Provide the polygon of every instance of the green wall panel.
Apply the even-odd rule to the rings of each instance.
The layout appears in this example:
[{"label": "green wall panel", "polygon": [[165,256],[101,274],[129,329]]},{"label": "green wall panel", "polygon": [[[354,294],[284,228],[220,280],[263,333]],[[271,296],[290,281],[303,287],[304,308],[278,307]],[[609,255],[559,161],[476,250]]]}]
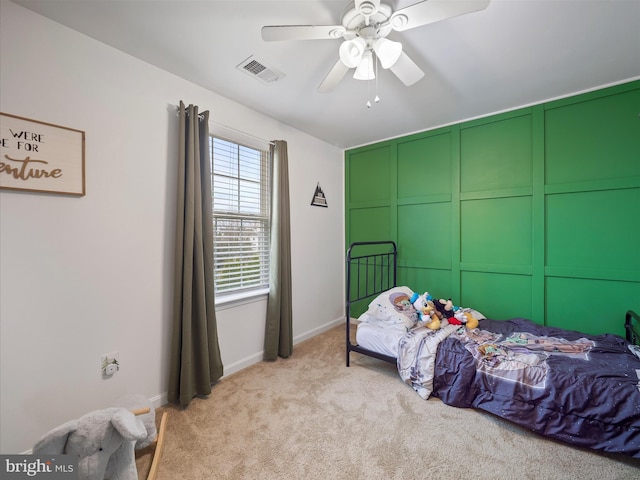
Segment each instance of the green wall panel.
[{"label": "green wall panel", "polygon": [[401,199],[425,195],[450,194],[452,189],[451,172],[451,137],[450,133],[446,133],[399,143],[398,146],[398,198]]},{"label": "green wall panel", "polygon": [[398,253],[399,263],[405,266],[446,269],[450,269],[452,256],[451,247],[451,203],[435,203],[433,204],[408,205],[398,206],[398,238],[402,238],[402,248]]},{"label": "green wall panel", "polygon": [[390,151],[390,147],[386,146],[381,148],[371,149],[351,156],[347,165],[350,182],[348,193],[348,199],[350,203],[359,203],[379,201],[387,202],[390,200],[391,190],[389,181],[391,173],[391,165],[389,161]]},{"label": "green wall panel", "polygon": [[467,128],[462,128],[460,133],[461,167],[461,192],[471,192],[517,188],[522,187],[530,187],[532,178],[532,136],[531,115],[525,115],[498,120]]},{"label": "green wall panel", "polygon": [[640,271],[640,188],[549,195],[546,204],[546,248],[547,266],[583,269],[625,270]]},{"label": "green wall panel", "polygon": [[509,197],[477,200],[470,200],[461,202],[461,262],[474,264],[531,266],[532,258],[532,210],[531,197]]},{"label": "green wall panel", "polygon": [[516,275],[476,272],[462,272],[461,279],[461,297],[458,304],[453,298],[454,303],[460,306],[473,308],[479,311],[489,318],[500,319],[505,319],[517,317],[532,319],[532,277],[525,275]]},{"label": "green wall panel", "polygon": [[355,209],[351,211],[350,218],[349,234],[350,242],[365,241],[383,241],[392,239],[391,230],[390,211],[390,207],[377,207],[375,208],[367,208]]},{"label": "green wall panel", "polygon": [[443,298],[449,298],[451,295],[451,270],[442,270],[423,268],[414,268],[400,267],[398,271],[398,284],[408,286],[413,290],[420,293],[427,291],[433,295]]},{"label": "green wall panel", "polygon": [[613,333],[624,336],[624,330],[623,325],[625,312],[630,309],[640,312],[640,282],[622,282],[573,278],[548,278],[546,284],[546,317],[548,325],[566,328],[592,334]]},{"label": "green wall panel", "polygon": [[640,176],[640,122],[638,118],[640,111],[640,88],[585,101],[564,105],[548,110],[545,115],[545,147],[546,163],[545,168],[547,184],[569,183]]}]

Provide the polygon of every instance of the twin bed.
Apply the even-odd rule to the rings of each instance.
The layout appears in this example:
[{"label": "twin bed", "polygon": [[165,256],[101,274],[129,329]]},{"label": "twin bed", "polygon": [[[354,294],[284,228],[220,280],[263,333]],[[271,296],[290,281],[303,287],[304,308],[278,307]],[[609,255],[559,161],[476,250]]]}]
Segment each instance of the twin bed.
[{"label": "twin bed", "polygon": [[629,310],[624,317],[626,339],[612,334],[592,335],[539,325],[525,319],[491,320],[474,310],[467,312],[480,321],[475,330],[442,321],[441,329],[431,330],[415,322],[408,298],[412,292],[408,287],[397,285],[397,250],[394,242],[355,242],[347,251],[346,342],[346,362],[349,367],[351,351],[398,365],[399,376],[423,398],[436,397],[448,405],[482,409],[535,432],[577,446],[640,458],[640,353],[639,314]]}]

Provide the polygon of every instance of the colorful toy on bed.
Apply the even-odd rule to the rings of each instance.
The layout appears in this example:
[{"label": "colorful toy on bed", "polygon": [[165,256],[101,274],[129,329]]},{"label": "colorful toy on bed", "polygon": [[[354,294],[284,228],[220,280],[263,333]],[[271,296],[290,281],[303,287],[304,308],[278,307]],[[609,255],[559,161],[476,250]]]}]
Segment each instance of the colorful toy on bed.
[{"label": "colorful toy on bed", "polygon": [[460,324],[464,324],[467,328],[472,329],[477,328],[479,324],[478,319],[473,316],[470,312],[465,309],[459,309],[454,315],[455,322],[449,318],[449,323],[456,324],[456,320]]},{"label": "colorful toy on bed", "polygon": [[[446,300],[444,299],[439,299],[433,302],[436,309],[440,313],[441,318],[445,318],[450,319],[454,317],[455,311],[459,308],[454,306],[451,299]],[[455,323],[455,321],[451,323]]]},{"label": "colorful toy on bed", "polygon": [[421,295],[417,293],[413,294],[410,300],[412,304],[418,313],[419,317],[419,320],[423,325],[432,330],[438,330],[441,326],[440,318],[439,318],[433,301],[433,297],[427,292]]},{"label": "colorful toy on bed", "polygon": [[440,315],[447,319],[449,324],[458,325],[465,325],[468,329],[473,329],[477,327],[479,322],[469,311],[469,309],[465,309],[454,305],[451,299],[438,299],[437,301],[433,302]]}]

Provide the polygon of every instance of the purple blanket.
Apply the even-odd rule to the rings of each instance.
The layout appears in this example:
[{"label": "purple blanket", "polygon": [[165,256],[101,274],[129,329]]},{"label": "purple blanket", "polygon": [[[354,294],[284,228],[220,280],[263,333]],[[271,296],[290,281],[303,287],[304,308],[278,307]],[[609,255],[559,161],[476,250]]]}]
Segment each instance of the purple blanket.
[{"label": "purple blanket", "polygon": [[481,320],[478,330],[472,333],[452,334],[438,345],[432,394],[451,406],[478,408],[499,416],[537,433],[579,446],[609,452],[623,453],[640,459],[640,359],[631,352],[626,341],[615,335],[592,336],[551,327],[544,327],[522,318],[505,321]]}]

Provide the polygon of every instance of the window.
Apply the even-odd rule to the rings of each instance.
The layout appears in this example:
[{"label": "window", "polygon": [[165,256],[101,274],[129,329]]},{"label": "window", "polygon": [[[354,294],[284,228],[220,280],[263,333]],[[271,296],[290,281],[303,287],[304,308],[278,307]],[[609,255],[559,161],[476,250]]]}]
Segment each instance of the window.
[{"label": "window", "polygon": [[210,139],[211,158],[214,234],[214,272],[215,290],[217,294],[238,293],[245,290],[268,288],[269,282],[270,217],[269,152],[246,146],[213,136]]}]

